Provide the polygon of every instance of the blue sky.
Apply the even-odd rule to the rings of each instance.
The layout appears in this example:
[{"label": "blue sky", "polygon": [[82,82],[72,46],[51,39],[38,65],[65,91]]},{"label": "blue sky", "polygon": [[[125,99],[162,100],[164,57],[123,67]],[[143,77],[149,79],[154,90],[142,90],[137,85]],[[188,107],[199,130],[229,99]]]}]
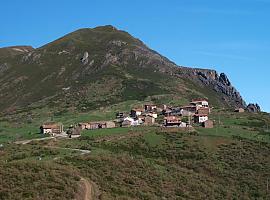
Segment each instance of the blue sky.
[{"label": "blue sky", "polygon": [[111,24],[122,30],[126,30],[149,46],[170,59],[179,65],[215,69],[219,72],[225,72],[247,102],[258,102],[264,110],[270,112],[270,59],[270,0],[169,0],[135,0],[131,1],[121,0],[75,0],[48,0],[44,1],[30,0],[10,0],[1,3],[0,22],[0,47],[15,45],[30,45],[38,47],[79,28]]}]

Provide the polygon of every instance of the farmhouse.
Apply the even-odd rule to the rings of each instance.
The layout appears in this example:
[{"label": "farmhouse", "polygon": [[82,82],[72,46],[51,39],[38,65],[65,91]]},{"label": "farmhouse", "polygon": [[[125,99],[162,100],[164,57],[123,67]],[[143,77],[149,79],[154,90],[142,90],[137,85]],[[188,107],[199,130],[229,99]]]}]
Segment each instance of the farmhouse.
[{"label": "farmhouse", "polygon": [[135,126],[140,125],[138,120],[134,120],[134,119],[130,117],[126,117],[126,119],[125,117],[121,125],[123,127]]},{"label": "farmhouse", "polygon": [[203,108],[208,108],[209,106],[208,100],[206,99],[202,99],[204,98],[200,99],[193,99],[190,103],[191,105],[196,106],[196,110],[198,110],[200,108],[205,107]]},{"label": "farmhouse", "polygon": [[61,123],[51,122],[47,122],[40,126],[41,133],[44,134],[49,134],[53,136],[59,134],[63,133],[64,132],[63,128],[63,124]]},{"label": "farmhouse", "polygon": [[84,123],[79,123],[79,127],[83,130],[85,129],[90,130],[104,128],[115,128],[116,126],[114,122],[112,121],[98,121],[94,122]]},{"label": "farmhouse", "polygon": [[195,114],[194,117],[194,122],[197,123],[202,123],[208,120],[208,115],[206,114]]},{"label": "farmhouse", "polygon": [[181,119],[179,117],[173,116],[167,116],[169,117],[165,117],[164,120],[164,125],[167,127],[172,127],[177,126],[179,127],[181,123]]},{"label": "farmhouse", "polygon": [[180,112],[181,116],[190,116],[195,114],[197,110],[197,107],[193,105],[188,105],[190,106],[184,106],[180,108],[182,110]]}]

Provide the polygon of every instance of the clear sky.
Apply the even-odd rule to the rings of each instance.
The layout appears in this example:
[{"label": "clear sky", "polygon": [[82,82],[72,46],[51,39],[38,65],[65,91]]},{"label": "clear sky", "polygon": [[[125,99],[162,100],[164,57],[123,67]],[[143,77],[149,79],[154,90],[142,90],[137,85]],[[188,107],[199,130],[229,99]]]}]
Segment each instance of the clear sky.
[{"label": "clear sky", "polygon": [[0,47],[15,45],[31,45],[35,47],[41,46],[76,29],[110,24],[115,26],[119,29],[125,30],[140,39],[150,47],[167,57],[179,65],[215,69],[219,72],[225,72],[247,102],[258,102],[264,110],[270,112],[270,10],[270,0],[136,0],[130,1],[122,0],[17,0],[2,0],[0,6]]}]

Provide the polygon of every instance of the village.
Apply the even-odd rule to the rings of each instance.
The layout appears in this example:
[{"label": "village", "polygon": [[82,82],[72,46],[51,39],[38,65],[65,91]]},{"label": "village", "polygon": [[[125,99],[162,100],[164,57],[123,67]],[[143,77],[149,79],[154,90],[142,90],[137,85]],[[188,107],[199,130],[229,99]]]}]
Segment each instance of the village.
[{"label": "village", "polygon": [[[189,105],[173,107],[173,106],[162,105],[146,104],[143,106],[131,109],[130,113],[117,112],[114,120],[108,121],[97,121],[81,122],[74,125],[70,125],[65,131],[63,124],[58,122],[46,122],[40,126],[40,130],[42,134],[47,134],[51,136],[66,137],[73,138],[80,137],[81,131],[86,130],[102,129],[106,129],[120,127],[147,126],[151,126],[172,127],[176,127],[182,129],[188,129],[194,126],[200,126],[206,128],[214,128],[214,121],[208,118],[211,111],[208,100],[203,98],[201,99],[193,99],[189,104]],[[236,112],[243,112],[240,110]]]}]

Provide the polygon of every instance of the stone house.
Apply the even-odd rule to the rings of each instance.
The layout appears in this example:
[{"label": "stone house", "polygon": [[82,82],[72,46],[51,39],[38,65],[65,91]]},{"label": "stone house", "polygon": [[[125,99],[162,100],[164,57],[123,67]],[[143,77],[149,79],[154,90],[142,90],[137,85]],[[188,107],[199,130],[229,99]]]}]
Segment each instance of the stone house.
[{"label": "stone house", "polygon": [[51,122],[47,122],[40,126],[41,133],[44,134],[48,134],[54,136],[58,134],[60,134],[64,132],[64,128],[62,123]]},{"label": "stone house", "polygon": [[134,119],[130,117],[126,117],[126,119],[125,117],[121,125],[123,127],[135,126],[140,125],[139,121],[138,120],[134,120]]},{"label": "stone house", "polygon": [[164,126],[169,127],[175,127],[175,126],[179,127],[181,124],[181,119],[179,117],[175,116],[168,116],[164,118]]},{"label": "stone house", "polygon": [[203,98],[199,98],[201,99],[193,99],[190,103],[190,105],[196,106],[196,110],[198,110],[198,109],[203,107],[204,108],[208,108],[209,106],[208,100]]},{"label": "stone house", "polygon": [[96,122],[80,123],[79,122],[79,126],[83,131],[84,129],[89,130],[97,129],[106,128],[115,128],[116,126],[114,122],[112,121],[96,121]]},{"label": "stone house", "polygon": [[190,106],[184,106],[179,109],[181,109],[180,111],[180,115],[183,116],[190,116],[194,115],[197,111],[197,107],[193,105],[188,105]]}]

